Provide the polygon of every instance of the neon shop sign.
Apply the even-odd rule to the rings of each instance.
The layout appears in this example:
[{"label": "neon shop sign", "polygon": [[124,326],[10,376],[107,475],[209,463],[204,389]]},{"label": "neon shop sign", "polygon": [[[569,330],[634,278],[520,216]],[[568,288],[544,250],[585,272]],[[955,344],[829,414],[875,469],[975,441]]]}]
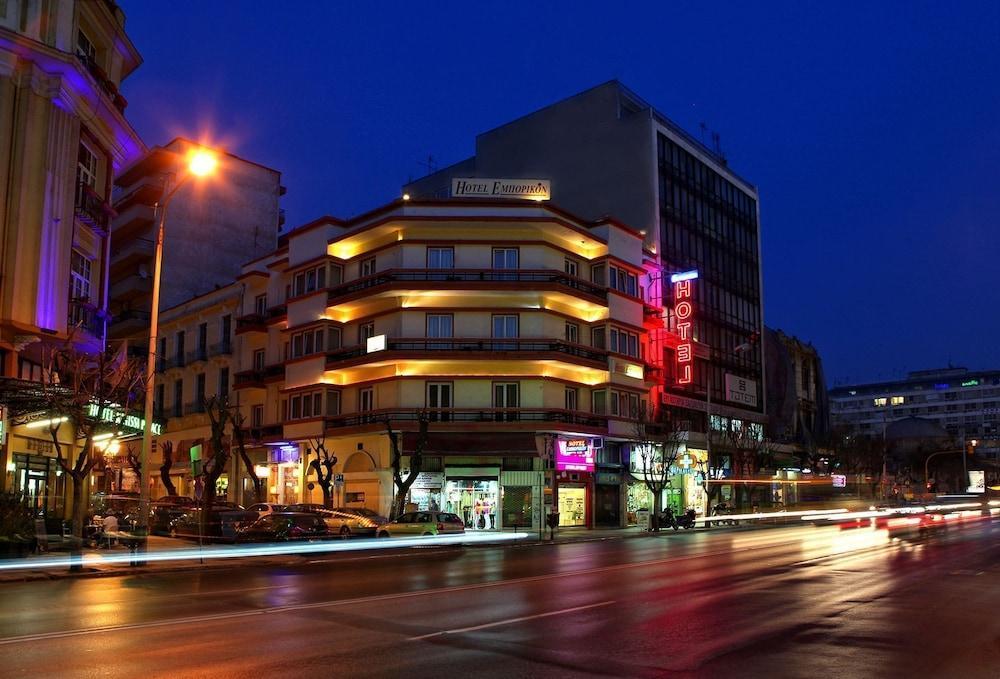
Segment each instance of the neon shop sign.
[{"label": "neon shop sign", "polygon": [[690,384],[693,380],[693,354],[692,331],[693,312],[692,295],[692,280],[697,279],[699,273],[695,270],[671,275],[671,282],[673,286],[674,312],[676,319],[676,331],[681,341],[676,350],[676,371],[678,384]]}]

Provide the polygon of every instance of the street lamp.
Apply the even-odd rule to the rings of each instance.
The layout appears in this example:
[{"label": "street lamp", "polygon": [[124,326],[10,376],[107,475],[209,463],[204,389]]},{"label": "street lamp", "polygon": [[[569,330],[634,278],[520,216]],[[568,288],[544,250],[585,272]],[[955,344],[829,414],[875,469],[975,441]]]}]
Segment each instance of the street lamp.
[{"label": "street lamp", "polygon": [[158,225],[155,249],[150,317],[150,329],[147,356],[143,437],[140,458],[140,471],[148,476],[140,482],[140,508],[137,526],[137,530],[144,538],[148,532],[148,511],[150,500],[150,492],[149,457],[151,445],[155,376],[156,344],[158,332],[158,318],[162,255],[166,212],[170,201],[177,191],[191,176],[204,177],[214,173],[218,165],[217,155],[209,149],[195,148],[188,152],[184,169],[179,176],[174,176],[171,187],[169,179],[165,181],[163,194],[154,206],[154,211],[158,218]]}]

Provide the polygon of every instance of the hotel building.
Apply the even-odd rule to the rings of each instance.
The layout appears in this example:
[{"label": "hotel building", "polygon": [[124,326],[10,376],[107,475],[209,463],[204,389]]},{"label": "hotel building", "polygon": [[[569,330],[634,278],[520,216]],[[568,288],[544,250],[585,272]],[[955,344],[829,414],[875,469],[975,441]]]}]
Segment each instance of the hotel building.
[{"label": "hotel building", "polygon": [[[5,407],[2,488],[25,494],[40,511],[60,512],[68,489],[56,466],[52,443],[46,430],[26,426],[33,382],[39,381],[44,347],[51,341],[70,337],[84,349],[103,349],[108,318],[111,191],[113,175],[139,158],[145,147],[125,116],[126,102],[119,90],[122,81],[139,66],[142,60],[125,31],[125,16],[114,1],[65,1],[57,2],[0,2],[0,370],[3,374],[0,404]],[[73,433],[64,427],[69,443]]]}]

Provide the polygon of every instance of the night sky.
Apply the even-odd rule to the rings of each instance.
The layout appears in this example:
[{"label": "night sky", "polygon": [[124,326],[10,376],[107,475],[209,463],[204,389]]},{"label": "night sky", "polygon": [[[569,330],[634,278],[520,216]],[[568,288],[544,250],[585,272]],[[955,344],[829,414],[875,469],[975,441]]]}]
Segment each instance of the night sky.
[{"label": "night sky", "polygon": [[146,61],[125,83],[129,117],[149,146],[183,135],[223,144],[227,150],[280,170],[289,192],[283,202],[292,226],[323,214],[351,216],[398,197],[401,184],[424,173],[428,154],[440,168],[474,153],[474,135],[612,78],[618,79],[697,137],[701,121],[718,133],[731,166],[761,189],[766,323],[817,345],[830,383],[887,379],[913,370],[952,365],[999,369],[1000,151],[1000,3],[732,3],[437,3],[231,2],[122,0],[129,34]]}]

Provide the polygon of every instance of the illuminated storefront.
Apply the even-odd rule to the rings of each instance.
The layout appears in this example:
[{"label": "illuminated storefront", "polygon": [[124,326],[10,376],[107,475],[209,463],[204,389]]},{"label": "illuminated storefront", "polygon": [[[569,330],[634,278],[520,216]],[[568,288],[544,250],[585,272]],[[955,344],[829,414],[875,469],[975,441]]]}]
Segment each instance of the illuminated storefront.
[{"label": "illuminated storefront", "polygon": [[470,475],[467,469],[463,472],[449,470],[445,488],[445,510],[456,514],[463,519],[467,530],[496,530],[500,528],[499,508],[500,504],[499,479],[499,471],[497,468],[493,477]]},{"label": "illuminated storefront", "polygon": [[556,442],[555,454],[557,490],[556,499],[556,510],[559,514],[559,525],[563,527],[590,527],[591,500],[594,483],[595,458],[594,439],[586,438],[558,438]]}]

